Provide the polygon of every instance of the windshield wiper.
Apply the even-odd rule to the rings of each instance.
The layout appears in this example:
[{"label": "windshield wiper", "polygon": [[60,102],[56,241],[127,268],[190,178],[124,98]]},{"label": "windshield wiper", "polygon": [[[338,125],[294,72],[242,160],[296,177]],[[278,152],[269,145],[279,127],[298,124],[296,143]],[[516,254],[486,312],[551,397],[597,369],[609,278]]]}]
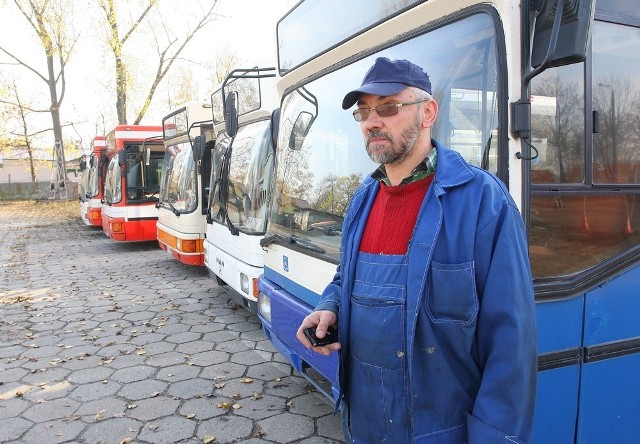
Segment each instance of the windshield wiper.
[{"label": "windshield wiper", "polygon": [[171,202],[167,201],[163,201],[159,203],[162,205],[167,205],[171,211],[172,211],[175,216],[179,217],[181,214]]},{"label": "windshield wiper", "polygon": [[321,254],[325,254],[326,250],[318,246],[312,242],[306,239],[296,235],[284,236],[276,234],[270,236],[264,237],[260,242],[261,247],[265,248],[267,246],[275,242],[280,242],[298,246],[305,249]]}]

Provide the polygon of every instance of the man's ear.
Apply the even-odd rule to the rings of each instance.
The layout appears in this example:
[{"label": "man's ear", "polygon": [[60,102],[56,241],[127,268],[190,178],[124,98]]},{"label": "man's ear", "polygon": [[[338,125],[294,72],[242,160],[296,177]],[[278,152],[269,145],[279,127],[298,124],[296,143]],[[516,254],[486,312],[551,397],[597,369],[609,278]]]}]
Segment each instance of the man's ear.
[{"label": "man's ear", "polygon": [[422,127],[429,128],[433,126],[437,117],[438,113],[438,105],[436,101],[432,99],[424,104],[423,109]]}]

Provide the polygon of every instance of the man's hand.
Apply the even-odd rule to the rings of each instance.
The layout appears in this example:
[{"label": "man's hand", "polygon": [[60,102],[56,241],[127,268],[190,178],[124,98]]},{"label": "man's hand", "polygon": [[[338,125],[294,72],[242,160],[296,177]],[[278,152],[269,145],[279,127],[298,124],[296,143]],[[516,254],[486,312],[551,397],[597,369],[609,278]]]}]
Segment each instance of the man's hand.
[{"label": "man's hand", "polygon": [[337,324],[337,315],[331,311],[325,310],[320,310],[311,313],[303,320],[296,334],[297,339],[308,349],[312,349],[318,353],[327,356],[341,348],[341,344],[337,342],[323,346],[313,346],[305,335],[303,330],[308,327],[316,327],[316,336],[321,339],[325,337],[328,328]]}]

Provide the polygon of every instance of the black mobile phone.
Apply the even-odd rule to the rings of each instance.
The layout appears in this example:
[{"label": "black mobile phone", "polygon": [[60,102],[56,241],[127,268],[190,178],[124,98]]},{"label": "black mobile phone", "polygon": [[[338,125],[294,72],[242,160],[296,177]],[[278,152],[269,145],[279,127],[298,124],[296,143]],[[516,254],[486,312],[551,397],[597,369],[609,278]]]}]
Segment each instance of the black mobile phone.
[{"label": "black mobile phone", "polygon": [[316,327],[310,327],[303,330],[305,335],[309,340],[313,346],[322,346],[337,342],[338,338],[337,330],[334,328],[329,328],[326,333],[325,337],[321,339],[315,336]]}]

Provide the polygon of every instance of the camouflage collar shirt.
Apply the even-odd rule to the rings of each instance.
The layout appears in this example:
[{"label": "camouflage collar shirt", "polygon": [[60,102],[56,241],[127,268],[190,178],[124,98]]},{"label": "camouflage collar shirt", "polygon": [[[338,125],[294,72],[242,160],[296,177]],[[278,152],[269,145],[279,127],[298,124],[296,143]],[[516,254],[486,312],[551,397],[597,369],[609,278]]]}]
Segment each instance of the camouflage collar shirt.
[{"label": "camouflage collar shirt", "polygon": [[[424,160],[414,168],[410,175],[401,181],[400,185],[411,183],[425,178],[434,173],[436,168],[437,160],[437,151],[434,145],[433,148]],[[384,165],[380,165],[372,174],[372,178],[380,181],[386,184],[388,186],[392,186],[386,172]]]}]

